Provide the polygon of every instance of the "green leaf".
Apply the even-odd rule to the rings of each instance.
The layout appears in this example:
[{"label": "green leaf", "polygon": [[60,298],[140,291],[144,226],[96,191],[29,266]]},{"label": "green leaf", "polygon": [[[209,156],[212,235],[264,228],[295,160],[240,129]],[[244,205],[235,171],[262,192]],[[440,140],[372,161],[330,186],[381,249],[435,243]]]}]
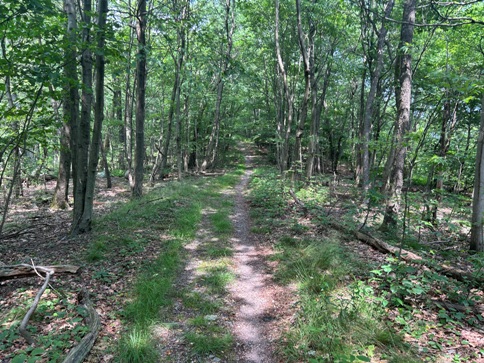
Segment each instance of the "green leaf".
[{"label": "green leaf", "polygon": [[44,349],[42,348],[35,348],[31,353],[31,355],[42,355],[44,353]]},{"label": "green leaf", "polygon": [[369,357],[363,356],[359,355],[361,356],[357,356],[356,358],[361,361],[364,362],[371,362],[371,359]]},{"label": "green leaf", "polygon": [[25,354],[21,354],[16,356],[11,360],[11,363],[24,363],[27,358],[27,356]]}]

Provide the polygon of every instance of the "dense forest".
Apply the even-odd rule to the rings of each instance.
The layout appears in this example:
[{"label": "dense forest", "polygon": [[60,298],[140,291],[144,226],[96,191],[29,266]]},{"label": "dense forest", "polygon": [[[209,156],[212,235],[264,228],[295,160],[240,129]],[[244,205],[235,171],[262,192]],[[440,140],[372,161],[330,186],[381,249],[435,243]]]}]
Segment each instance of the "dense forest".
[{"label": "dense forest", "polygon": [[480,1],[458,2],[420,2],[298,1],[294,2],[246,1],[183,1],[90,3],[43,1],[4,1],[1,6],[2,53],[1,124],[2,185],[4,189],[3,220],[12,198],[22,193],[22,184],[36,181],[48,174],[57,177],[56,193],[51,205],[62,209],[73,203],[73,234],[91,229],[94,181],[101,164],[107,175],[128,176],[134,198],[142,195],[143,185],[174,173],[179,180],[186,174],[203,172],[222,164],[235,135],[242,135],[267,149],[281,173],[295,180],[310,180],[317,174],[350,172],[368,206],[375,198],[386,205],[381,229],[392,229],[402,217],[402,190],[415,185],[425,190],[423,221],[436,224],[439,208],[445,193],[470,193],[475,190],[470,249],[483,251],[482,216],[484,201],[481,178],[481,145],[478,141],[481,107],[483,57],[482,32],[483,5]]},{"label": "dense forest", "polygon": [[[22,235],[27,227],[12,222],[9,214],[31,187],[55,183],[55,189],[43,197],[50,212],[69,213],[69,238],[78,241],[106,220],[94,213],[98,188],[113,188],[113,181],[126,180],[129,190],[127,214],[150,203],[144,199],[157,185],[203,177],[214,178],[204,192],[190,189],[198,198],[214,196],[202,194],[226,183],[217,179],[233,166],[240,145],[258,151],[267,168],[251,182],[254,229],[264,234],[274,231],[268,218],[281,218],[289,204],[293,213],[365,242],[377,250],[407,261],[425,260],[421,265],[467,284],[466,309],[471,299],[482,281],[484,237],[484,2],[477,0],[455,1],[413,0],[62,0],[1,0],[0,5],[0,212],[0,241]],[[307,345],[304,358],[293,352],[284,357],[295,361],[336,362],[370,361],[368,351],[308,358],[319,349]],[[401,283],[411,281],[405,291],[418,297],[425,292],[394,265],[374,270],[377,281],[382,274]],[[191,209],[184,203],[183,184],[172,184],[173,204],[189,215]],[[383,282],[378,288],[390,289],[388,302],[400,308],[408,303]],[[440,247],[444,250],[444,264],[436,266],[428,262]],[[461,311],[462,301],[453,301],[453,313]],[[436,280],[424,282],[426,294]],[[157,361],[147,357],[128,361]],[[290,228],[309,228],[298,222]],[[445,255],[450,250],[459,252],[458,256]],[[169,213],[163,218],[176,224]],[[89,257],[97,261],[95,248]],[[313,234],[319,227],[309,227]]]}]

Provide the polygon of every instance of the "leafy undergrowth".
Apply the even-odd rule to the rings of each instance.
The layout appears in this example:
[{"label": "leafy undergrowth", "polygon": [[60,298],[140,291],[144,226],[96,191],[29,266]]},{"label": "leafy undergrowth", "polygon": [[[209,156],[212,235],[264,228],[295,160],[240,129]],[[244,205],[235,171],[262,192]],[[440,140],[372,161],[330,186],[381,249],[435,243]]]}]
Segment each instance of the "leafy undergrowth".
[{"label": "leafy undergrowth", "polygon": [[[359,222],[355,191],[333,180],[315,180],[309,185],[296,185],[279,177],[276,171],[268,167],[262,167],[255,171],[251,184],[250,200],[254,225],[253,232],[263,234],[274,246],[277,252],[274,257],[278,262],[277,280],[286,283],[296,283],[299,291],[298,311],[294,323],[281,343],[279,351],[287,362],[407,362],[482,362],[484,355],[484,336],[480,326],[483,320],[482,293],[470,284],[460,283],[418,265],[410,264],[375,251],[350,237],[328,227],[328,221],[341,223],[350,229]],[[422,242],[417,252],[438,261],[452,261],[450,254],[422,248]],[[462,254],[454,257],[461,267],[464,260],[474,259],[477,274],[481,269],[478,256],[470,257]],[[298,199],[307,207],[309,213],[303,214],[300,207],[289,194],[289,188],[295,188]],[[408,233],[405,248],[415,245],[415,235]],[[359,214],[365,219],[365,210]],[[373,210],[372,219],[377,218]]]}]

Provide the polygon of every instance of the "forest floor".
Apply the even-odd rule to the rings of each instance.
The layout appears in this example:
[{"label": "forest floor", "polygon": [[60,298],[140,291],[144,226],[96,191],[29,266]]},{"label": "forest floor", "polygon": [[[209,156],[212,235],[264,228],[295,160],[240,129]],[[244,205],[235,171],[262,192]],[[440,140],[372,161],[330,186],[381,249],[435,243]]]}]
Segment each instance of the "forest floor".
[{"label": "forest floor", "polygon": [[[84,313],[78,306],[77,293],[83,288],[87,289],[101,318],[101,331],[87,362],[142,361],[136,358],[119,357],[122,346],[134,341],[142,328],[133,322],[139,308],[136,300],[141,291],[139,274],[147,274],[154,279],[166,272],[165,264],[153,273],[147,266],[170,254],[180,240],[179,265],[167,281],[172,291],[165,296],[154,296],[163,303],[155,308],[155,317],[150,317],[150,341],[154,338],[158,359],[169,362],[331,362],[399,362],[395,359],[380,353],[385,339],[365,343],[365,347],[336,357],[330,353],[320,353],[317,342],[302,341],[304,320],[310,325],[310,317],[305,317],[304,294],[299,289],[307,283],[296,280],[306,274],[304,261],[293,259],[302,253],[314,254],[313,245],[304,243],[308,240],[323,242],[329,235],[358,264],[368,265],[366,270],[348,271],[335,285],[349,285],[359,281],[374,291],[374,295],[357,296],[368,306],[388,295],[392,301],[384,307],[386,326],[399,334],[413,353],[412,359],[399,361],[468,362],[484,363],[483,303],[481,287],[454,285],[421,271],[419,266],[392,261],[386,256],[352,237],[329,229],[323,224],[328,217],[343,222],[342,214],[353,197],[342,181],[330,183],[331,194],[327,209],[315,209],[315,214],[301,213],[297,204],[279,185],[280,180],[265,184],[261,201],[247,195],[250,180],[265,180],[262,174],[253,175],[257,161],[247,148],[244,171],[228,182],[211,177],[193,178],[193,185],[173,187],[179,191],[172,195],[164,182],[150,190],[146,200],[129,205],[129,187],[124,179],[115,177],[112,189],[98,185],[95,207],[97,221],[93,233],[75,238],[69,238],[70,211],[50,210],[49,203],[55,183],[51,182],[24,189],[24,195],[16,200],[9,214],[5,233],[0,242],[0,264],[7,265],[22,263],[39,265],[72,264],[82,266],[77,275],[55,274],[29,325],[30,332],[36,337],[37,346],[29,346],[17,332],[18,325],[43,281],[38,276],[0,281],[0,362],[57,362],[85,334]],[[453,246],[456,253],[449,257],[449,244],[434,243],[428,256],[435,261],[450,263],[465,270],[479,272],[455,239]],[[321,270],[309,273],[309,279],[319,283],[309,300],[323,303],[321,292],[328,283],[317,278],[315,272],[328,278],[337,272]],[[339,320],[342,311],[331,310],[336,302],[330,301],[331,319]],[[192,213],[200,215],[192,220],[179,221],[177,216]],[[307,330],[317,330],[321,341],[330,333],[314,326]],[[317,198],[299,196],[309,208]],[[339,332],[333,331],[349,341],[354,339],[352,333]],[[346,289],[344,300],[358,294]],[[287,279],[287,269],[293,269],[293,279]],[[201,197],[201,188],[208,188],[211,192]],[[272,199],[276,199],[277,213],[273,213]],[[391,345],[391,349],[402,350],[401,346]],[[428,250],[418,249],[419,253],[426,255]],[[401,305],[394,298],[401,296]],[[447,240],[448,234],[438,240]]]}]

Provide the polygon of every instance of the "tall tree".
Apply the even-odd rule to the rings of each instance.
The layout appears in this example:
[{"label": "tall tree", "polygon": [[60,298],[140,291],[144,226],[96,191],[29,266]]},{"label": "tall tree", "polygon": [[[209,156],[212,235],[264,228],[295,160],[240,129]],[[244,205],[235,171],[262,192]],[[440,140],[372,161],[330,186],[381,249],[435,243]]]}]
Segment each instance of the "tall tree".
[{"label": "tall tree", "polygon": [[[297,25],[298,35],[298,42],[301,54],[303,60],[304,76],[305,83],[303,99],[296,132],[295,153],[295,160],[300,165],[301,169],[303,164],[302,142],[308,110],[308,105],[310,93],[311,78],[311,73],[315,73],[312,68],[314,62],[310,60],[314,59],[313,50],[314,52],[314,35],[316,30],[312,19],[310,20],[309,29],[309,35],[304,34],[302,27],[301,14],[301,0],[296,0]],[[306,39],[308,39],[308,43],[306,46]]]},{"label": "tall tree", "polygon": [[479,132],[478,136],[477,149],[475,168],[474,190],[473,197],[471,227],[470,250],[484,252],[484,235],[483,231],[484,219],[484,95],[483,93],[481,105],[481,116]]},{"label": "tall tree", "polygon": [[86,189],[84,199],[84,206],[79,227],[80,232],[86,232],[91,229],[91,225],[93,209],[94,192],[101,139],[101,133],[104,116],[104,86],[105,64],[104,56],[105,38],[106,19],[108,8],[108,0],[98,0],[98,22],[96,58],[95,66],[96,74],[95,102],[94,113],[94,122],[92,136],[92,141],[89,150],[89,160],[87,172]]},{"label": "tall tree", "polygon": [[132,196],[138,198],[142,196],[143,192],[144,163],[145,153],[145,138],[144,134],[145,120],[145,105],[146,83],[146,58],[147,54],[146,45],[146,25],[147,13],[146,0],[138,0],[137,9],[137,17],[136,30],[138,45],[136,77],[137,88],[136,97],[136,112],[135,116],[136,120],[135,143],[135,154],[134,183],[132,189]]},{"label": "tall tree", "polygon": [[289,162],[289,146],[294,110],[294,96],[290,86],[287,71],[282,56],[280,40],[280,5],[279,0],[276,0],[275,5],[275,22],[274,39],[275,43],[278,72],[282,81],[283,89],[282,94],[285,102],[279,106],[278,115],[277,126],[279,142],[277,160],[280,171],[283,172],[287,170]]},{"label": "tall tree", "polygon": [[[370,154],[369,147],[372,124],[372,118],[374,114],[374,107],[378,84],[383,66],[383,57],[387,31],[385,21],[390,17],[394,4],[394,0],[390,0],[386,5],[378,34],[377,47],[376,52],[375,67],[371,75],[370,87],[365,104],[360,138],[361,146],[361,160],[362,182],[363,189],[366,191],[368,189],[370,182]],[[375,28],[377,24],[370,24]]]},{"label": "tall tree", "polygon": [[52,204],[55,207],[64,209],[68,207],[69,181],[71,173],[71,160],[75,160],[75,156],[77,148],[77,140],[74,140],[77,128],[79,100],[78,87],[77,62],[76,60],[77,52],[77,30],[76,1],[72,0],[64,0],[64,9],[67,19],[66,44],[64,70],[65,82],[64,81],[63,123],[60,129],[60,152],[58,176]]},{"label": "tall tree", "polygon": [[403,6],[403,14],[397,60],[395,73],[397,82],[396,89],[397,118],[394,127],[394,146],[392,172],[390,188],[385,210],[384,219],[381,226],[381,230],[388,230],[396,226],[398,214],[400,209],[402,189],[403,188],[405,159],[407,150],[407,135],[410,128],[410,118],[412,87],[412,61],[411,48],[414,32],[416,0],[405,0]]},{"label": "tall tree", "polygon": [[221,64],[215,83],[216,97],[215,108],[211,131],[204,159],[201,166],[201,170],[204,171],[212,167],[215,163],[218,151],[220,129],[221,109],[224,87],[230,64],[233,45],[233,35],[235,28],[235,0],[225,0],[224,13],[224,32],[225,36],[222,41],[226,46],[224,53],[222,55]]},{"label": "tall tree", "polygon": [[84,232],[80,229],[81,221],[85,208],[85,198],[87,185],[91,122],[92,102],[93,97],[92,70],[91,31],[92,4],[91,0],[84,0],[83,5],[82,56],[81,54],[82,77],[81,112],[76,135],[77,145],[75,156],[73,160],[74,177],[74,198],[73,221],[70,232],[74,235]]}]

